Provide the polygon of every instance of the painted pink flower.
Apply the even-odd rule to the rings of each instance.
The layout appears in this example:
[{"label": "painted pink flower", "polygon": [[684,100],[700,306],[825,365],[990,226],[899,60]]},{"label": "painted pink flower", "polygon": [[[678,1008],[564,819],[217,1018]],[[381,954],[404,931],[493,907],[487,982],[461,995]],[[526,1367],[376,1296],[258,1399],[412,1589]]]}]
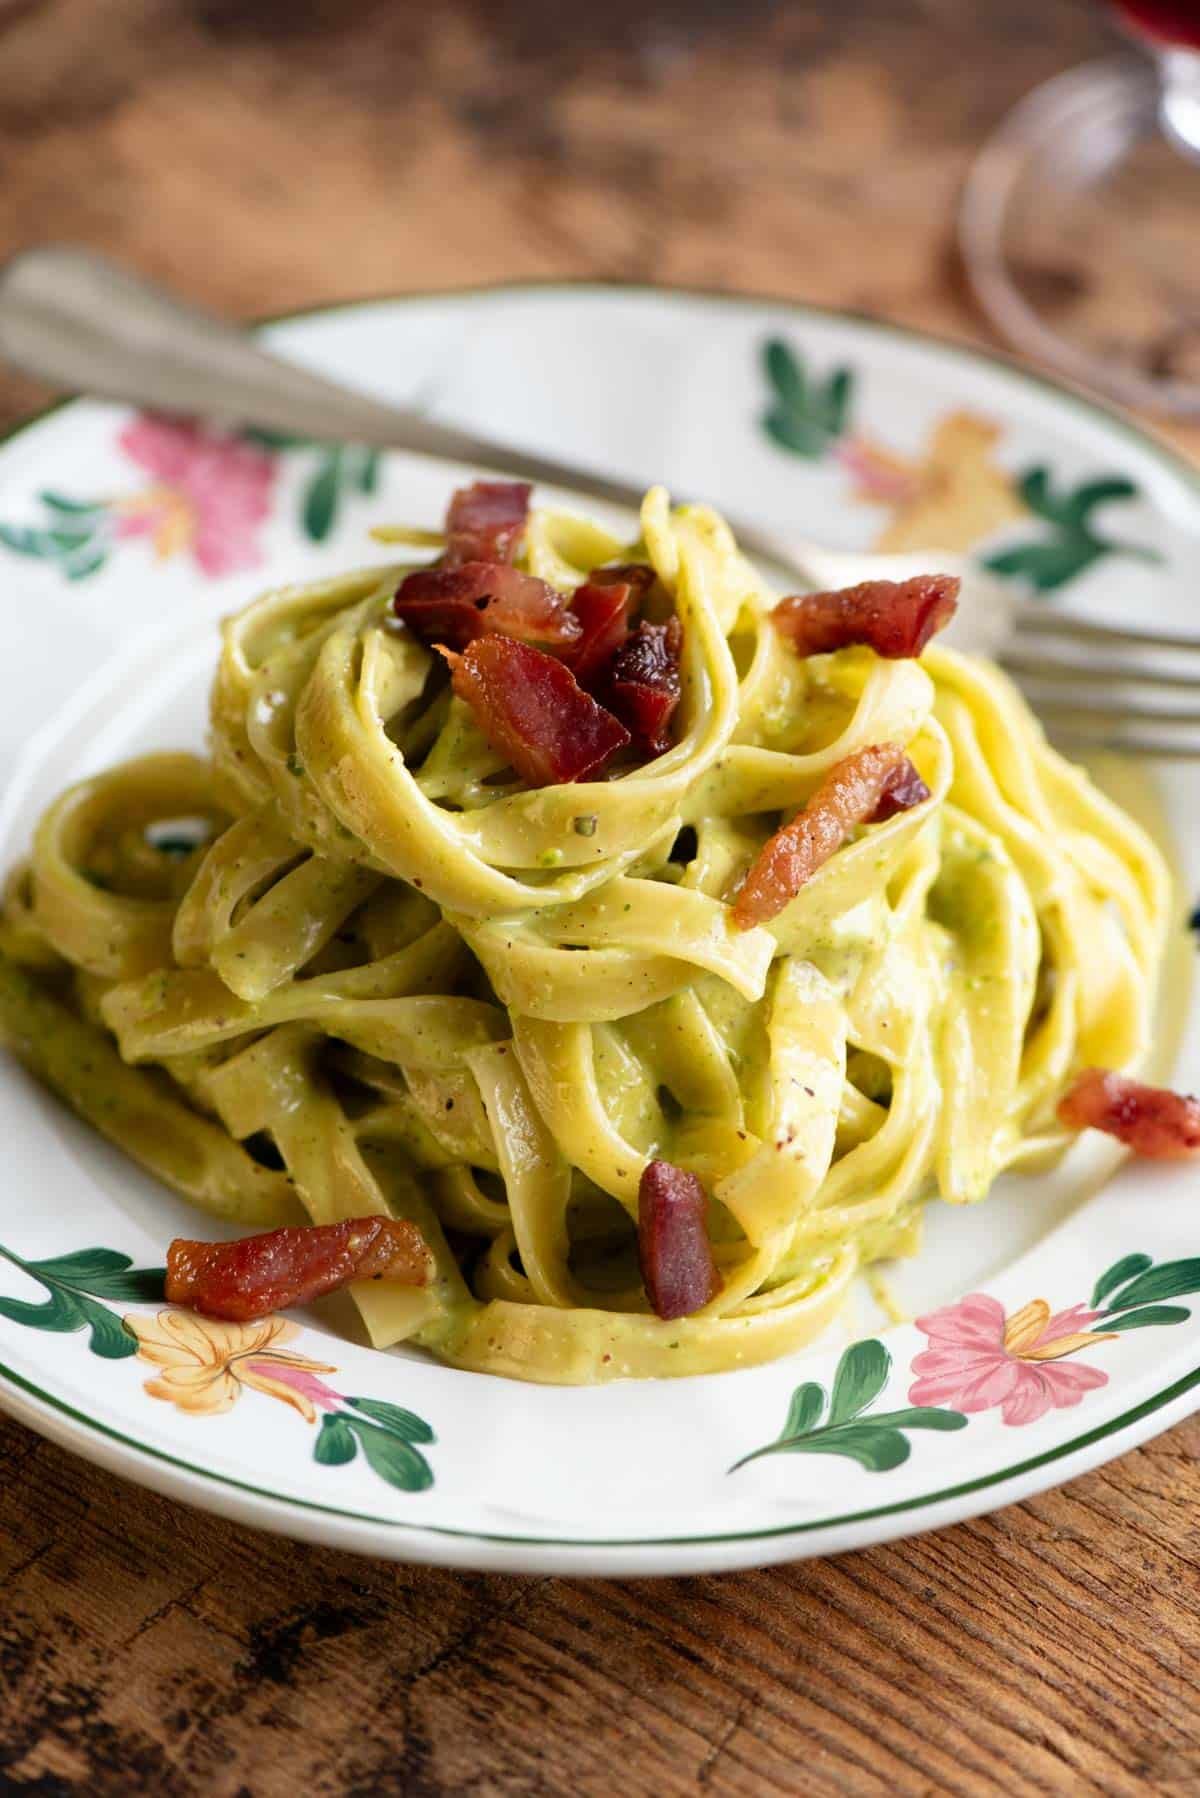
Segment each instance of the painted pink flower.
[{"label": "painted pink flower", "polygon": [[947,1405],[968,1414],[998,1407],[1006,1425],[1034,1423],[1052,1409],[1074,1406],[1089,1391],[1106,1384],[1108,1375],[1090,1365],[1066,1365],[1063,1358],[1095,1343],[1112,1339],[1114,1333],[1093,1332],[1086,1327],[1100,1314],[1079,1304],[1052,1315],[1047,1301],[1035,1299],[1007,1319],[1002,1305],[985,1294],[975,1293],[954,1304],[915,1320],[931,1345],[915,1357],[911,1371],[918,1376],[908,1393],[912,1405]]},{"label": "painted pink flower", "polygon": [[155,479],[152,486],[114,503],[115,526],[118,537],[149,536],[161,559],[187,549],[205,575],[220,576],[258,565],[261,557],[257,534],[269,515],[276,460],[266,451],[231,434],[190,421],[143,413],[124,428],[117,441],[122,451]]},{"label": "painted pink flower", "polygon": [[834,454],[854,481],[857,498],[880,505],[901,506],[910,503],[917,495],[920,483],[918,472],[907,462],[864,437],[845,437],[835,446]]},{"label": "painted pink flower", "polygon": [[311,1367],[293,1359],[276,1358],[267,1363],[247,1362],[246,1371],[256,1376],[261,1391],[282,1385],[310,1404],[316,1410],[334,1411],[342,1404],[341,1396],[318,1377]]}]

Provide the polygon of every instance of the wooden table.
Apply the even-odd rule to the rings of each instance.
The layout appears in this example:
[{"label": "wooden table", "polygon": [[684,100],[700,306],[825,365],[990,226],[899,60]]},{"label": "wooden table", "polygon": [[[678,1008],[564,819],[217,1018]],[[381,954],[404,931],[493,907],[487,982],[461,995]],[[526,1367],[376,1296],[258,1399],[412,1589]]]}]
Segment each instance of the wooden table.
[{"label": "wooden table", "polygon": [[[827,1562],[664,1585],[476,1577],[395,1567],[261,1537],[180,1508],[98,1472],[14,1425],[0,1420],[0,1793],[234,1795],[799,1793],[806,1794],[1194,1794],[1199,1792],[1200,1418],[1061,1491],[940,1534]],[[823,7],[752,0],[605,0],[591,9],[550,0],[271,0],[0,0],[0,252],[43,239],[84,241],[116,251],[214,305],[249,315],[369,293],[529,276],[591,274],[762,290],[858,307],[961,337],[987,337],[965,298],[950,244],[954,199],[973,146],[1027,87],[1110,43],[1099,12],[1070,0],[849,0]],[[0,413],[13,418],[40,396],[12,381],[0,384]]]}]

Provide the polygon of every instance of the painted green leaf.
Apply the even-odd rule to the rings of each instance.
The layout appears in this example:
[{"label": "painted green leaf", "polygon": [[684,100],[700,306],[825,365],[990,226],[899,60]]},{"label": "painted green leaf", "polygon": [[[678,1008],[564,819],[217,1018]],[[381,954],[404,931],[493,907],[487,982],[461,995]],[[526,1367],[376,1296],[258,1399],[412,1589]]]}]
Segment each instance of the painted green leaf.
[{"label": "painted green leaf", "polygon": [[995,574],[1002,576],[1018,576],[1023,574],[1028,545],[1014,547],[993,554],[983,559],[983,566]]},{"label": "painted green leaf", "polygon": [[766,432],[784,449],[810,459],[820,459],[829,446],[830,438],[828,431],[805,416],[775,407],[764,416],[763,422]]},{"label": "painted green leaf", "polygon": [[285,450],[310,446],[312,440],[295,434],[254,426],[243,428],[240,434],[243,440],[268,450],[274,451]]},{"label": "painted green leaf", "polygon": [[1049,471],[1043,464],[1028,469],[1018,482],[1018,490],[1027,507],[1037,515],[1055,523],[1060,522],[1054,503],[1051,497]]},{"label": "painted green leaf", "polygon": [[48,533],[27,527],[18,527],[0,524],[0,543],[23,555],[45,559],[54,557],[56,552]]},{"label": "painted green leaf", "polygon": [[97,1276],[81,1284],[83,1290],[94,1296],[114,1300],[152,1303],[164,1300],[165,1267],[140,1269],[131,1268],[127,1271]]},{"label": "painted green leaf", "polygon": [[367,1398],[349,1398],[346,1402],[383,1427],[388,1429],[410,1443],[433,1443],[436,1438],[433,1430],[424,1420],[411,1411],[384,1401]]},{"label": "painted green leaf", "polygon": [[79,548],[90,543],[94,534],[93,526],[86,525],[76,525],[68,528],[60,527],[53,528],[47,533],[50,541],[57,550],[65,553]]},{"label": "painted green leaf", "polygon": [[116,1360],[135,1356],[139,1347],[136,1338],[124,1329],[122,1319],[94,1300],[76,1295],[75,1300],[90,1331],[90,1352],[107,1359]]},{"label": "painted green leaf", "polygon": [[1122,1311],[1186,1294],[1200,1292],[1200,1257],[1159,1264],[1140,1274],[1121,1291],[1119,1302],[1109,1308]]},{"label": "painted green leaf", "polygon": [[[776,1454],[837,1454],[852,1458],[871,1471],[887,1471],[907,1460],[911,1448],[902,1432],[912,1428],[952,1433],[966,1427],[969,1418],[957,1411],[940,1407],[912,1407],[821,1427],[791,1432],[740,1459],[728,1470],[731,1474],[752,1461]],[[820,1386],[798,1387],[788,1421],[806,1421],[796,1402],[802,1392],[821,1391]]]},{"label": "painted green leaf", "polygon": [[1069,582],[1110,551],[1109,546],[1087,534],[1071,534],[1043,542],[1017,546],[985,558],[983,565],[995,575],[1024,577],[1039,592],[1053,591]]},{"label": "painted green leaf", "polygon": [[1113,1317],[1106,1316],[1103,1320],[1103,1330],[1120,1332],[1143,1327],[1178,1324],[1187,1321],[1191,1314],[1187,1308],[1178,1306],[1155,1305]]},{"label": "painted green leaf", "polygon": [[325,453],[306,489],[303,511],[303,526],[309,538],[315,542],[322,542],[329,536],[335,522],[342,481],[342,450],[338,448]]},{"label": "painted green leaf", "polygon": [[359,493],[369,496],[377,492],[379,471],[381,462],[380,452],[372,450],[364,452],[357,473],[357,485]]},{"label": "painted green leaf", "polygon": [[1104,1299],[1117,1288],[1133,1277],[1153,1266],[1152,1257],[1144,1253],[1132,1253],[1116,1261],[1096,1281],[1091,1298],[1092,1309],[1100,1307]]},{"label": "painted green leaf", "polygon": [[130,1256],[102,1247],[98,1247],[24,1263],[30,1270],[38,1274],[45,1274],[51,1278],[80,1284],[95,1276],[125,1271],[133,1264]]},{"label": "painted green leaf", "polygon": [[1087,533],[1091,511],[1103,503],[1136,498],[1138,491],[1134,483],[1123,477],[1102,477],[1080,484],[1077,488],[1054,491],[1047,467],[1040,465],[1028,469],[1018,483],[1020,493],[1029,509],[1037,515],[1067,531]]},{"label": "painted green leaf", "polygon": [[100,570],[107,560],[107,549],[99,548],[81,557],[73,558],[64,564],[64,570],[68,579],[72,581],[79,581]]},{"label": "painted green leaf", "polygon": [[869,1339],[852,1344],[841,1357],[834,1380],[827,1427],[837,1427],[854,1418],[877,1398],[887,1382],[891,1365],[890,1355],[879,1339]]},{"label": "painted green leaf", "polygon": [[94,1248],[27,1264],[31,1272],[52,1282],[58,1282],[98,1297],[149,1302],[163,1299],[165,1269],[133,1269],[130,1256],[103,1248]]},{"label": "painted green leaf", "polygon": [[1106,498],[1126,498],[1138,490],[1126,480],[1095,480],[1073,490],[1068,487],[1056,491],[1051,481],[1051,470],[1041,464],[1025,470],[1016,487],[1029,510],[1058,529],[1087,535],[1087,517],[1092,507]]},{"label": "painted green leaf", "polygon": [[131,1298],[162,1297],[162,1271],[158,1271],[153,1292],[145,1290],[146,1272],[131,1269],[129,1257],[104,1248],[94,1248],[30,1263],[8,1256],[46,1287],[49,1298],[41,1303],[0,1298],[0,1315],[28,1327],[68,1333],[88,1327],[92,1352],[107,1359],[121,1359],[137,1354],[137,1341],[124,1330],[121,1319],[88,1293]]},{"label": "painted green leaf", "polygon": [[1030,511],[1053,527],[1053,533],[1037,541],[1012,546],[985,559],[984,566],[997,575],[1027,580],[1036,592],[1051,592],[1068,583],[1104,556],[1117,554],[1149,561],[1162,560],[1157,550],[1104,538],[1091,525],[1092,514],[1100,505],[1137,498],[1136,484],[1121,476],[1104,476],[1056,491],[1044,464],[1027,469],[1018,482],[1019,491]]},{"label": "painted green leaf", "polygon": [[763,355],[765,372],[785,411],[804,412],[808,405],[807,383],[802,364],[783,340],[771,339],[765,345]]},{"label": "painted green leaf", "polygon": [[969,1420],[963,1413],[943,1407],[916,1407],[889,1412],[874,1413],[869,1420],[872,1424],[879,1424],[901,1429],[928,1429],[943,1432],[953,1432],[966,1427]]},{"label": "painted green leaf", "polygon": [[320,1464],[329,1466],[346,1464],[354,1460],[357,1450],[357,1443],[354,1433],[342,1417],[336,1414],[327,1413],[324,1417],[314,1447],[314,1460]]},{"label": "painted green leaf", "polygon": [[760,421],[766,433],[783,449],[811,460],[821,459],[846,426],[854,382],[853,371],[845,366],[836,367],[825,380],[810,380],[802,359],[781,339],[771,339],[763,345],[763,366],[774,397]]},{"label": "painted green leaf", "polygon": [[82,1329],[85,1320],[79,1305],[69,1293],[60,1288],[52,1288],[48,1300],[42,1303],[0,1297],[0,1315],[15,1323],[38,1329],[64,1333]]},{"label": "painted green leaf", "polygon": [[866,1469],[873,1472],[890,1471],[907,1460],[911,1451],[909,1442],[899,1429],[877,1424],[872,1420],[864,1420],[819,1432],[786,1445],[786,1452],[833,1454],[855,1460]]},{"label": "painted green leaf", "polygon": [[40,502],[51,511],[67,516],[95,519],[103,516],[107,508],[103,502],[73,500],[59,493],[44,489],[38,496]]},{"label": "painted green leaf", "polygon": [[433,1484],[433,1475],[428,1463],[416,1448],[390,1431],[358,1419],[347,1420],[357,1435],[368,1463],[379,1476],[398,1489],[411,1492],[427,1490]]},{"label": "painted green leaf", "polygon": [[818,1424],[825,1406],[826,1396],[824,1388],[818,1382],[806,1382],[797,1387],[793,1393],[784,1428],[781,1434],[781,1440],[808,1433]]},{"label": "painted green leaf", "polygon": [[831,435],[836,438],[842,434],[846,426],[850,401],[853,389],[853,374],[849,368],[843,367],[834,371],[826,387],[823,406],[824,420]]},{"label": "painted green leaf", "polygon": [[1138,489],[1134,483],[1124,477],[1103,477],[1080,485],[1063,501],[1063,510],[1069,522],[1086,527],[1092,509],[1106,502],[1137,498]]}]

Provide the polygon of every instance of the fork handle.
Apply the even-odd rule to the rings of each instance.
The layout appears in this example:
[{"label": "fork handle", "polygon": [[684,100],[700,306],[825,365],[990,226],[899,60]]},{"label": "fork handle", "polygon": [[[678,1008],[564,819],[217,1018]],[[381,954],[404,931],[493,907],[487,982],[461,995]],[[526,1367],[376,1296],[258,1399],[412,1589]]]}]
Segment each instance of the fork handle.
[{"label": "fork handle", "polygon": [[175,298],[150,282],[90,251],[59,247],[25,250],[0,270],[0,356],[18,368],[54,386],[144,408],[253,424],[292,435],[400,449],[573,488],[614,503],[638,507],[641,488],[443,425],[411,409],[389,405],[314,374],[260,347],[246,331]]},{"label": "fork handle", "polygon": [[[638,511],[645,487],[437,422],[413,409],[386,404],[317,375],[260,347],[247,331],[180,300],[153,283],[91,251],[51,245],[21,252],[0,269],[0,358],[56,387],[143,408],[253,425],[301,437],[398,449],[546,484]],[[804,548],[760,527],[729,520],[742,547],[804,580]]]},{"label": "fork handle", "polygon": [[[253,425],[303,438],[379,446],[546,484],[638,512],[643,486],[439,423],[414,409],[386,404],[315,374],[262,348],[247,330],[198,309],[94,252],[63,245],[26,249],[0,268],[0,358],[53,386],[142,408]],[[775,566],[789,583],[835,585],[863,578],[864,563],[885,560],[840,554],[743,520],[727,518],[742,550]],[[938,558],[948,570],[961,564],[961,557]]]}]

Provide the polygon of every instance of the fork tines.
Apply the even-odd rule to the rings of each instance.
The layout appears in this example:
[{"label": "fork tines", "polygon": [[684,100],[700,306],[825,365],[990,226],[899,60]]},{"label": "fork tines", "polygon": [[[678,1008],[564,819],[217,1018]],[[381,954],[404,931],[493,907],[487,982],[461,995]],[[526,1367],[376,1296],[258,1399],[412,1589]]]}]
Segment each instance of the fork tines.
[{"label": "fork tines", "polygon": [[1014,614],[1014,633],[998,658],[1055,737],[1066,742],[1165,757],[1200,757],[1200,637],[1105,623],[1024,605]]}]

